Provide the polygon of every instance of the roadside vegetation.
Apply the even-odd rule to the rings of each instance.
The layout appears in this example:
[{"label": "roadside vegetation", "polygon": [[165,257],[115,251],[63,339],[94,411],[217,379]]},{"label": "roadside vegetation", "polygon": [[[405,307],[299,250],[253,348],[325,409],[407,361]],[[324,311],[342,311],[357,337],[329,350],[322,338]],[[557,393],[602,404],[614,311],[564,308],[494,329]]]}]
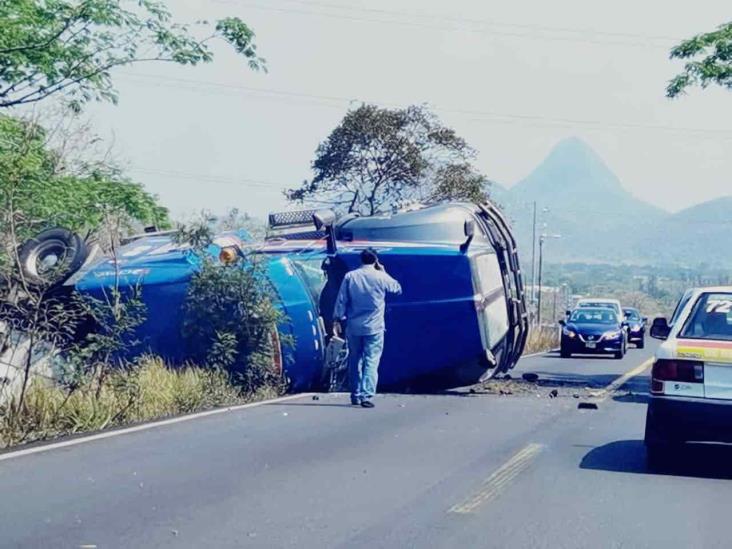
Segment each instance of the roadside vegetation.
[{"label": "roadside vegetation", "polygon": [[0,407],[0,448],[83,432],[93,431],[225,406],[234,405],[277,396],[279,391],[278,385],[263,385],[253,391],[244,391],[232,381],[230,373],[221,368],[187,366],[183,368],[172,368],[157,357],[143,357],[138,362],[111,370],[101,383],[90,382],[75,386],[65,386],[37,378],[31,382],[22,404],[17,397]]},{"label": "roadside vegetation", "polygon": [[[210,231],[206,225],[180,228],[178,236],[198,259],[199,267],[192,280],[183,310],[183,335],[193,363],[168,365],[160,357],[144,356],[132,362],[120,358],[121,351],[138,344],[137,336],[147,318],[140,288],[122,290],[115,286],[108,288],[102,298],[78,294],[59,307],[50,299],[50,306],[36,294],[20,295],[19,302],[38,300],[35,317],[27,318],[21,327],[15,328],[13,322],[18,311],[6,303],[0,311],[0,320],[6,328],[6,337],[28,341],[20,387],[0,400],[0,447],[182,414],[276,396],[286,389],[281,370],[280,344],[288,345],[288,337],[278,335],[278,325],[285,320],[274,304],[275,298],[258,262],[244,255],[224,265],[205,251],[210,242]],[[32,367],[39,354],[52,365],[53,378],[34,375]],[[80,337],[79,332],[91,322],[93,328]],[[103,234],[115,236],[115,232],[107,225]],[[106,243],[115,258],[115,243]],[[50,319],[49,311],[59,316]]]},{"label": "roadside vegetation", "polygon": [[[117,264],[117,252],[125,237],[151,226],[159,229],[172,227],[166,208],[139,183],[128,177],[82,115],[88,101],[119,101],[113,77],[115,69],[138,63],[163,62],[194,66],[214,61],[213,41],[222,41],[235,51],[250,70],[266,70],[266,63],[257,51],[253,31],[239,18],[227,17],[211,22],[177,23],[163,1],[58,0],[53,2],[13,0],[0,5],[0,19],[9,23],[0,26],[0,358],[4,361],[0,376],[0,447],[239,403],[280,393],[284,389],[274,364],[279,316],[257,265],[244,256],[234,264],[221,266],[210,260],[196,242],[189,241],[201,261],[186,308],[187,338],[199,364],[169,364],[152,355],[130,362],[120,359],[121,351],[134,346],[147,315],[140,288],[109,287],[102,296],[74,295],[57,298],[63,276],[89,250],[99,248]],[[24,242],[49,229],[70,245],[54,264],[39,265],[24,252]],[[206,231],[181,230],[183,238],[206,237]],[[233,211],[223,223],[236,223],[247,216]],[[236,299],[246,299],[246,307],[233,306]],[[226,313],[227,323],[214,315]]]},{"label": "roadside vegetation", "polygon": [[547,326],[535,326],[531,327],[524,352],[525,355],[550,351],[559,347],[559,331],[557,327]]}]

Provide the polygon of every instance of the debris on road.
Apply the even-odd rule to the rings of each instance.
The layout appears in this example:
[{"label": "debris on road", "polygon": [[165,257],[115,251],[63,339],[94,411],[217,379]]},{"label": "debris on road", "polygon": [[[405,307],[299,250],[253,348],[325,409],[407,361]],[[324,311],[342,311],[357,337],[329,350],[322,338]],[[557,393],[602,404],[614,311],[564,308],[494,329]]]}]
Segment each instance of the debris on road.
[{"label": "debris on road", "polygon": [[595,410],[599,409],[598,408],[598,404],[591,402],[580,402],[578,405],[578,409]]},{"label": "debris on road", "polygon": [[597,384],[576,381],[571,379],[553,378],[545,378],[533,373],[524,373],[521,379],[504,379],[504,377],[487,381],[468,389],[466,396],[494,395],[505,396],[528,396],[533,395],[538,398],[546,398],[555,399],[559,398],[590,399],[604,395]]}]

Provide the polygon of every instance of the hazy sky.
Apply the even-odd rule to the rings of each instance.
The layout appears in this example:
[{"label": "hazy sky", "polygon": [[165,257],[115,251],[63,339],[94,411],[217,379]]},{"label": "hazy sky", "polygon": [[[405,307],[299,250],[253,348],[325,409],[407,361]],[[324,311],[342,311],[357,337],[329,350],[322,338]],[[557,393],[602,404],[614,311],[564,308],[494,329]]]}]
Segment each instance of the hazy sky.
[{"label": "hazy sky", "polygon": [[171,0],[176,18],[184,22],[237,14],[254,28],[261,54],[268,59],[269,74],[251,73],[240,58],[220,47],[214,64],[193,68],[149,64],[119,71],[116,79],[121,95],[120,105],[94,105],[89,111],[102,135],[113,136],[117,153],[126,160],[131,172],[178,215],[205,208],[220,213],[233,206],[260,216],[285,205],[281,190],[307,179],[315,148],[337,124],[350,105],[366,100],[390,106],[427,103],[479,151],[477,166],[492,179],[510,186],[529,173],[561,138],[576,135],[590,143],[635,195],[672,211],[732,192],[732,92],[720,89],[696,90],[675,102],[664,98],[664,85],[680,66],[668,60],[668,48],[682,38],[714,28],[732,17],[729,0],[700,0],[693,2],[618,0],[611,2],[575,0],[497,2],[482,0]]}]

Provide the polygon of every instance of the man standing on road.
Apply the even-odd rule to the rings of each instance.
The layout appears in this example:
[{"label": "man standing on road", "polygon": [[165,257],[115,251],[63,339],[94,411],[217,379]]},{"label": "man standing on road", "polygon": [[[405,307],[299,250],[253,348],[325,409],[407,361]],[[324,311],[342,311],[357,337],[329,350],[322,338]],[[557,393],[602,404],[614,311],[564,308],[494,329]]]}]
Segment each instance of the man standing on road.
[{"label": "man standing on road", "polygon": [[335,328],[336,332],[341,332],[341,323],[345,321],[349,353],[349,375],[351,390],[351,403],[366,408],[374,408],[372,400],[376,392],[378,377],[378,368],[383,350],[385,325],[384,320],[386,293],[401,294],[401,286],[396,280],[389,276],[379,262],[376,252],[370,248],[361,253],[361,267],[346,274],[339,291],[334,312]]}]

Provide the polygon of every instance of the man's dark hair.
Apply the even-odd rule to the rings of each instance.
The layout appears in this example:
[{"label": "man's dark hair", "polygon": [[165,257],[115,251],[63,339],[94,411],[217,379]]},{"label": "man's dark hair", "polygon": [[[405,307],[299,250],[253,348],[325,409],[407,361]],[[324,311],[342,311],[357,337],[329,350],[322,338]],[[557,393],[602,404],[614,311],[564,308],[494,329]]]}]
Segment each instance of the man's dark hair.
[{"label": "man's dark hair", "polygon": [[376,263],[378,259],[377,254],[375,250],[369,248],[362,251],[360,255],[362,263],[366,265],[372,265]]}]

